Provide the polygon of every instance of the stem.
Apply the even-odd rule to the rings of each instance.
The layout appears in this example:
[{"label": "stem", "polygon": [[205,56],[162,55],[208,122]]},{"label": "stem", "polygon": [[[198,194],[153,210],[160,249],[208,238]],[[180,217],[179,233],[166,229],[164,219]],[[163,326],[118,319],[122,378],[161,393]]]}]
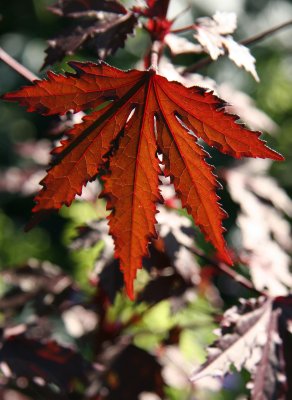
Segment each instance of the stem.
[{"label": "stem", "polygon": [[292,25],[292,20],[289,20],[268,30],[261,33],[255,35],[249,38],[245,39],[240,42],[242,45],[246,45],[246,46],[257,43],[257,42],[270,36],[278,31],[279,31],[291,25]]},{"label": "stem", "polygon": [[178,33],[182,33],[186,32],[190,30],[194,30],[195,24],[190,24],[192,25],[189,25],[185,27],[180,28],[172,30],[171,29],[171,33],[178,34]]},{"label": "stem", "polygon": [[[256,43],[289,26],[292,25],[292,20],[289,20],[268,30],[250,37],[243,40],[239,42],[239,43],[243,45],[248,46],[252,45]],[[187,73],[194,72],[210,64],[213,60],[212,58],[208,56],[190,66],[185,68],[183,72],[183,75]]]},{"label": "stem", "polygon": [[[182,15],[191,9],[191,7],[190,5],[188,6],[177,14],[172,20],[172,22],[174,22],[179,19],[181,15]],[[175,33],[184,32],[191,29],[191,26],[193,29],[193,24],[187,27],[182,28],[171,31],[171,33]]]},{"label": "stem", "polygon": [[0,46],[0,60],[1,60],[13,69],[18,73],[28,80],[32,82],[39,79],[36,75],[29,70],[17,61],[7,53]]},{"label": "stem", "polygon": [[197,256],[201,258],[209,264],[217,268],[224,273],[234,280],[239,283],[246,288],[250,290],[254,291],[258,294],[263,296],[268,297],[268,294],[255,288],[251,281],[239,274],[233,269],[231,268],[226,264],[222,262],[217,262],[214,260],[206,256],[203,252],[198,249],[194,248],[189,248],[190,251]]},{"label": "stem", "polygon": [[157,41],[154,41],[151,48],[150,57],[150,68],[158,72],[158,66],[160,55],[162,48],[162,44],[160,41],[156,40]]}]

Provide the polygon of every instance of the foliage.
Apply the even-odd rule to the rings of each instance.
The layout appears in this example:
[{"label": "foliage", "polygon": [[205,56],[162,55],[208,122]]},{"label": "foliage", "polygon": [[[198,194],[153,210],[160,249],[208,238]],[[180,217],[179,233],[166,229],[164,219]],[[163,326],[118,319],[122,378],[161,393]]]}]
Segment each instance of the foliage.
[{"label": "foliage", "polygon": [[[67,134],[69,138],[52,152],[57,156],[46,178],[41,182],[43,189],[35,199],[37,204],[33,211],[41,216],[65,204],[69,207],[76,194],[81,195],[83,185],[102,172],[107,174],[103,196],[107,197],[107,208],[112,210],[110,218],[110,232],[115,241],[115,253],[120,262],[120,267],[124,274],[127,291],[130,298],[134,298],[133,283],[137,269],[141,267],[142,257],[147,254],[147,244],[155,235],[155,203],[163,201],[158,191],[159,155],[162,155],[163,172],[166,177],[170,176],[180,199],[206,236],[217,249],[222,260],[229,264],[233,264],[226,250],[222,234],[222,221],[224,214],[219,206],[215,192],[217,184],[210,166],[203,161],[208,155],[196,142],[200,137],[209,145],[237,158],[244,156],[268,158],[282,161],[282,156],[268,148],[258,138],[260,132],[251,132],[236,122],[238,117],[226,113],[223,101],[199,87],[186,88],[178,83],[170,82],[155,72],[155,66],[151,65],[148,71],[142,72],[135,70],[123,72],[102,63],[96,65],[91,63],[83,64],[70,62],[70,66],[77,72],[65,76],[48,73],[48,79],[36,83],[31,87],[25,87],[16,92],[5,94],[4,99],[18,102],[30,111],[37,111],[44,115],[63,114],[71,110],[75,113],[98,107],[106,103],[110,103],[87,117]],[[164,16],[154,15],[161,26],[152,25],[153,19],[149,20],[148,29],[154,41],[163,40],[171,24]],[[150,5],[148,13],[154,13]]]},{"label": "foliage", "polygon": [[[115,0],[95,1],[60,0],[48,9],[68,21],[67,28],[49,42],[44,67],[79,51],[98,55],[99,63],[71,61],[65,73],[46,72],[48,76],[3,97],[47,116],[58,114],[50,123],[50,140],[55,141],[51,165],[45,178],[44,167],[47,163],[48,142],[43,139],[20,144],[14,150],[18,166],[8,166],[0,176],[0,190],[18,204],[24,204],[24,199],[40,190],[36,182],[41,178],[42,188],[35,198],[34,215],[29,227],[41,221],[40,237],[30,236],[37,248],[28,255],[43,258],[46,252],[51,260],[59,257],[60,268],[50,263],[28,259],[26,246],[21,258],[9,256],[10,247],[5,245],[1,307],[2,315],[1,362],[3,397],[12,396],[16,399],[44,398],[71,399],[233,399],[247,388],[251,399],[288,399],[291,394],[291,315],[290,232],[291,200],[269,174],[270,162],[257,160],[238,162],[228,157],[258,157],[282,160],[282,156],[268,147],[259,138],[261,127],[276,131],[277,125],[242,92],[195,73],[197,69],[226,54],[238,66],[249,72],[258,80],[254,58],[247,47],[232,38],[237,25],[235,13],[217,12],[211,17],[196,18],[191,25],[175,29],[176,18],[167,18],[169,1],[148,0],[129,7]],[[128,38],[148,33],[143,62],[126,71],[110,66],[104,60],[115,63],[127,49]],[[228,225],[229,250],[224,243],[222,221],[226,216],[217,200],[218,181],[206,159],[209,151],[227,190],[221,198],[231,215]],[[207,359],[204,364],[204,348],[214,340],[213,329],[220,322],[216,341],[210,346]],[[230,112],[246,117],[254,132],[239,122],[238,117]],[[71,251],[70,256],[60,240],[62,232]],[[220,158],[213,153],[212,146],[228,155]],[[128,295],[132,302],[122,293],[123,277]],[[22,260],[23,266],[5,268]],[[50,212],[61,208],[59,217]],[[49,123],[41,122],[48,132]],[[52,251],[44,243],[50,240]],[[185,65],[179,68],[176,59]],[[215,255],[208,241],[216,248]],[[10,221],[3,213],[3,221]],[[221,100],[221,96],[233,104]]]}]

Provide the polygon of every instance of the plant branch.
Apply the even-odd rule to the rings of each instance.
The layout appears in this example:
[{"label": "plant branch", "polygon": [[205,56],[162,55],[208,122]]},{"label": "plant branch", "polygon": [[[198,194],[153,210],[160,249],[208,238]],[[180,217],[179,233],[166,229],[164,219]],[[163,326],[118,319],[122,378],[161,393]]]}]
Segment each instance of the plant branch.
[{"label": "plant branch", "polygon": [[206,256],[203,252],[196,248],[192,247],[188,249],[195,255],[199,257],[205,261],[209,264],[217,268],[224,273],[234,280],[239,283],[246,288],[255,292],[260,295],[267,297],[269,297],[269,296],[266,292],[256,289],[251,281],[243,276],[239,274],[233,269],[223,262],[218,262]]},{"label": "plant branch", "polygon": [[292,19],[263,32],[250,37],[250,38],[245,39],[240,42],[242,45],[246,45],[246,46],[255,44],[256,43],[260,41],[289,26],[292,25]]},{"label": "plant branch", "polygon": [[29,70],[17,61],[7,53],[0,46],[0,59],[18,73],[28,80],[32,82],[39,79],[36,75]]},{"label": "plant branch", "polygon": [[[241,44],[246,46],[250,46],[264,39],[285,28],[291,25],[292,25],[292,20],[289,20],[268,30],[250,37],[243,40],[239,42]],[[210,64],[213,60],[212,58],[208,56],[184,69],[183,74],[183,75],[191,72],[195,72],[200,69]]]},{"label": "plant branch", "polygon": [[[191,7],[190,5],[188,6],[177,14],[172,20],[172,22],[174,22],[179,19],[181,15],[182,15],[188,11],[189,11]],[[184,32],[191,29],[190,27],[192,27],[193,29],[194,24],[191,25],[186,27],[176,29],[170,32],[173,33],[177,33]]]}]

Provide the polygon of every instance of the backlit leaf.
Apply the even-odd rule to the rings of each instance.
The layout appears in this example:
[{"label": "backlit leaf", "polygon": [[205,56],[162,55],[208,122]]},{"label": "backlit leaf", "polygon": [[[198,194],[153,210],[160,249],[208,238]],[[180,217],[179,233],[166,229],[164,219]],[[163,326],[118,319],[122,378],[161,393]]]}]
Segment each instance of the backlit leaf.
[{"label": "backlit leaf", "polygon": [[106,172],[104,195],[107,199],[107,207],[112,211],[109,218],[110,232],[114,239],[116,256],[124,273],[128,296],[134,298],[133,283],[137,269],[141,267],[143,257],[147,255],[147,247],[150,240],[156,237],[155,224],[156,203],[162,201],[158,188],[160,171],[158,154],[162,155],[165,176],[171,177],[178,196],[206,237],[216,248],[221,259],[228,263],[232,263],[223,238],[222,220],[225,214],[217,202],[218,198],[215,192],[217,182],[211,167],[205,160],[209,155],[198,143],[199,137],[209,145],[217,147],[220,151],[238,158],[243,156],[269,158],[281,160],[282,156],[270,149],[259,138],[260,133],[251,131],[237,122],[238,117],[224,112],[225,102],[199,86],[187,88],[177,82],[170,82],[153,70],[145,71],[121,71],[102,62],[98,64],[71,62],[71,67],[75,69],[76,74],[57,75],[49,72],[47,80],[38,81],[13,93],[6,94],[4,98],[27,106],[29,111],[37,111],[46,115],[92,109],[101,106],[86,117],[68,133],[68,139],[61,142],[61,146],[54,150],[55,159],[46,177],[42,182],[43,188],[36,198],[36,205],[33,210],[36,214],[35,220],[54,209],[58,209],[64,204],[69,206],[76,195],[80,194],[84,185],[95,178],[97,174]]}]

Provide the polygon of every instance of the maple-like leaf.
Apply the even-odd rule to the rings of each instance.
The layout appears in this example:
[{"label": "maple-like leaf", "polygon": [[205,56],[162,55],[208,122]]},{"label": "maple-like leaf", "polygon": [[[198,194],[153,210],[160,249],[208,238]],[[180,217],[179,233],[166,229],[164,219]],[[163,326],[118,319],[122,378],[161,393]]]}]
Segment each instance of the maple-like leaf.
[{"label": "maple-like leaf", "polygon": [[283,343],[278,331],[279,317],[281,314],[281,309],[277,308],[272,311],[272,313],[267,328],[267,339],[263,347],[261,357],[256,369],[253,370],[250,381],[247,386],[251,391],[251,400],[255,400],[259,399],[266,400],[284,400],[288,398],[285,396],[286,388],[285,365],[283,357]]},{"label": "maple-like leaf", "polygon": [[247,71],[251,73],[256,80],[259,80],[255,67],[255,58],[250,53],[249,49],[235,41],[230,34],[233,33],[237,25],[237,18],[235,13],[220,12],[216,12],[212,18],[206,17],[197,19],[195,26],[195,37],[198,41],[209,54],[212,59],[215,60],[226,52],[231,60],[239,67],[244,67]]},{"label": "maple-like leaf", "polygon": [[208,349],[208,356],[206,361],[198,370],[194,372],[191,378],[193,380],[197,380],[208,376],[221,377],[228,373],[232,364],[240,371],[244,365],[249,371],[253,371],[259,360],[260,351],[266,340],[266,334],[272,311],[272,306],[270,301],[261,298],[258,300],[253,299],[247,300],[243,300],[240,307],[235,306],[229,309],[225,312],[218,331],[218,340],[211,345]]},{"label": "maple-like leaf", "polygon": [[4,98],[28,107],[28,111],[37,111],[45,115],[63,114],[70,110],[76,112],[103,106],[85,117],[83,123],[76,125],[68,134],[68,139],[61,142],[61,146],[54,150],[55,158],[54,163],[42,183],[43,188],[36,198],[35,213],[41,215],[65,205],[69,206],[76,195],[80,194],[84,185],[105,169],[110,171],[110,175],[106,176],[104,194],[107,198],[107,208],[113,210],[109,218],[110,232],[115,242],[115,252],[123,272],[129,297],[133,298],[133,281],[147,251],[148,241],[156,236],[155,225],[156,202],[162,201],[158,188],[159,162],[157,154],[162,154],[165,175],[171,177],[178,196],[206,237],[215,246],[221,259],[232,264],[223,239],[222,220],[225,214],[218,204],[215,190],[217,182],[210,165],[204,161],[208,154],[197,142],[199,137],[209,145],[217,147],[220,151],[238,158],[243,156],[269,158],[281,160],[282,156],[267,147],[259,138],[260,133],[251,131],[236,122],[238,117],[225,113],[223,101],[209,92],[199,87],[187,88],[177,82],[171,82],[154,71],[122,71],[101,62],[99,64],[71,62],[76,74],[57,75],[49,71],[47,80],[38,81],[13,93],[6,94]]},{"label": "maple-like leaf", "polygon": [[197,53],[204,52],[208,53],[213,60],[217,60],[219,56],[227,54],[230,59],[239,67],[243,67],[246,71],[251,73],[255,80],[259,81],[255,66],[255,59],[252,55],[247,47],[235,41],[231,35],[237,27],[237,18],[235,13],[221,12],[217,12],[211,17],[202,17],[197,19],[193,27],[194,36],[198,43],[197,45],[184,38],[181,38],[172,33],[168,33],[165,38],[165,42],[170,49],[172,54],[174,55],[186,53]]},{"label": "maple-like leaf", "polygon": [[[283,344],[282,339],[283,333],[279,328],[280,324],[287,321],[287,317],[283,312],[285,309],[285,303],[289,301],[289,298],[280,298],[273,302],[269,299],[262,297],[257,299],[241,299],[241,305],[232,307],[225,312],[220,323],[220,329],[217,330],[218,338],[208,349],[208,356],[206,362],[197,370],[193,374],[191,379],[195,381],[211,376],[216,377],[222,377],[227,374],[233,364],[238,371],[245,367],[251,374],[251,380],[248,385],[251,390],[251,400],[285,399],[284,393],[286,389],[285,368],[285,363],[283,357]],[[283,330],[287,332],[286,325]]]},{"label": "maple-like leaf", "polygon": [[66,55],[72,54],[80,48],[85,47],[90,49],[97,53],[99,58],[102,59],[109,55],[114,53],[118,48],[123,47],[128,34],[132,33],[137,22],[137,18],[135,14],[129,11],[120,3],[116,0],[85,0],[81,1],[75,0],[59,0],[58,3],[48,8],[54,13],[60,16],[76,20],[74,24],[56,38],[49,40],[49,46],[46,50],[47,55],[44,63],[43,68],[60,60]]},{"label": "maple-like leaf", "polygon": [[[251,128],[255,130],[264,130],[272,134],[276,133],[278,126],[270,117],[256,106],[255,102],[250,96],[234,87],[231,82],[226,83],[226,82],[219,85],[214,80],[209,77],[204,76],[197,73],[188,73],[184,71],[185,68],[181,66],[174,66],[167,57],[162,56],[160,60],[159,67],[159,72],[169,80],[175,80],[183,84],[184,86],[189,87],[196,85],[214,91],[214,94],[224,99],[229,104],[225,107],[227,112],[239,115],[244,122]],[[195,49],[191,50],[191,46],[200,46],[186,40],[186,39],[173,34],[167,34],[165,38],[165,42],[170,48],[173,54],[180,54],[189,51],[195,52]]]}]

